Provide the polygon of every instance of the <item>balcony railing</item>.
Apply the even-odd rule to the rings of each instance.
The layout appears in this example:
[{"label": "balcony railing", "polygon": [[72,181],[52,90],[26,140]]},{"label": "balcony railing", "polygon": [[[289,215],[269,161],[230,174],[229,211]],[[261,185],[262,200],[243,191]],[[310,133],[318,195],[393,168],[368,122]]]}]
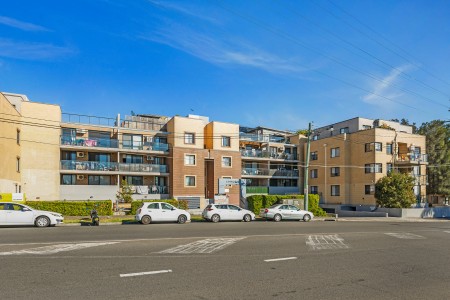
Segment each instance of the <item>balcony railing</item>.
[{"label": "balcony railing", "polygon": [[147,186],[141,186],[135,185],[137,186],[130,186],[133,193],[136,194],[144,194],[142,195],[151,194],[168,194],[169,192],[169,187],[167,186],[159,186],[155,185]]},{"label": "balcony railing", "polygon": [[157,151],[168,151],[168,144],[164,143],[155,142],[151,142],[131,141],[123,141],[122,144],[122,148],[124,149],[143,150],[147,150],[152,151],[150,150]]},{"label": "balcony railing", "polygon": [[148,164],[124,163],[120,163],[119,166],[119,171],[128,172],[144,172],[163,173],[167,173],[167,165]]},{"label": "balcony railing", "polygon": [[118,148],[118,140],[113,139],[95,138],[78,138],[74,136],[63,136],[65,135],[61,136],[61,145],[79,146],[88,147],[112,148]]},{"label": "balcony railing", "polygon": [[297,160],[297,155],[295,154],[280,152],[279,153],[267,151],[252,149],[254,150],[241,150],[241,156],[244,157],[265,158],[277,159],[292,160]]},{"label": "balcony railing", "polygon": [[400,162],[406,162],[423,163],[427,163],[428,161],[428,154],[424,154],[408,153],[404,153],[402,154],[398,154],[398,156],[397,160]]},{"label": "balcony railing", "polygon": [[428,175],[411,175],[414,177],[415,181],[415,185],[428,185]]},{"label": "balcony railing", "polygon": [[266,186],[246,186],[246,193],[251,194],[268,194],[269,188]]},{"label": "balcony railing", "polygon": [[240,140],[246,141],[265,142],[270,142],[279,143],[290,144],[289,138],[272,135],[253,134],[245,133],[240,133]]},{"label": "balcony railing", "polygon": [[297,177],[300,175],[299,174],[298,170],[275,169],[271,169],[253,168],[243,168],[241,173],[244,177],[245,175],[256,176],[272,176],[293,177]]},{"label": "balcony railing", "polygon": [[69,123],[88,124],[95,125],[108,126],[112,127],[113,126],[117,126],[115,118],[110,118],[94,116],[83,115],[64,113],[62,113],[62,122]]},{"label": "balcony railing", "polygon": [[61,170],[75,170],[98,171],[118,171],[118,163],[114,162],[108,162],[86,161],[64,160],[62,160],[61,163]]}]

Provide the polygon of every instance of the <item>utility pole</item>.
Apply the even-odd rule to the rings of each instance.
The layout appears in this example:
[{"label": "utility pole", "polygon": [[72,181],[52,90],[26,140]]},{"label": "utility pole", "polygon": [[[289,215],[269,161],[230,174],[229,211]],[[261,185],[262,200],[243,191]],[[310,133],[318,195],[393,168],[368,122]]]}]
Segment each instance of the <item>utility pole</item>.
[{"label": "utility pole", "polygon": [[307,134],[307,141],[306,160],[305,164],[304,181],[304,209],[308,211],[308,204],[309,206],[308,200],[309,188],[308,184],[309,172],[310,149],[311,136],[312,124],[310,121]]}]

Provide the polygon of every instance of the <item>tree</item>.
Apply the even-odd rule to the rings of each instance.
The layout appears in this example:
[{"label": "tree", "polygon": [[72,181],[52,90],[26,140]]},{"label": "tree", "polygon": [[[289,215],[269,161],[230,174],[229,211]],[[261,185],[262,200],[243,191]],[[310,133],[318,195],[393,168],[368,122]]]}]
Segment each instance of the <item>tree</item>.
[{"label": "tree", "polygon": [[131,187],[126,180],[122,180],[121,184],[122,186],[122,187],[118,192],[116,195],[117,200],[118,200],[121,202],[130,203],[133,201],[132,196],[133,192]]},{"label": "tree", "polygon": [[308,129],[300,129],[296,131],[296,134],[300,134],[306,136],[308,136]]},{"label": "tree", "polygon": [[415,179],[411,176],[407,174],[394,172],[390,172],[388,175],[378,180],[375,186],[375,194],[376,202],[380,207],[393,208],[409,208],[416,202],[416,198],[413,191]]},{"label": "tree", "polygon": [[429,184],[427,187],[427,194],[437,194],[450,195],[450,125],[440,120],[432,120],[434,121],[424,123],[419,127],[418,133],[426,136],[426,152],[428,155],[428,161],[429,165],[427,171]]}]

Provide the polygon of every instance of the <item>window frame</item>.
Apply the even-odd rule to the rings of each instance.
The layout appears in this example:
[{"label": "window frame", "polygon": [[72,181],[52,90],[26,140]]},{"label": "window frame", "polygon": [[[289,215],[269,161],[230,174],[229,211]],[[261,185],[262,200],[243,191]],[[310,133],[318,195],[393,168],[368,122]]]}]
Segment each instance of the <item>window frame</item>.
[{"label": "window frame", "polygon": [[231,137],[229,136],[222,136],[221,139],[221,146],[223,147],[230,148],[231,146]]},{"label": "window frame", "polygon": [[[331,167],[330,170],[330,177],[339,177],[340,175],[340,167]],[[334,170],[336,172],[333,172],[333,168]]]},{"label": "window frame", "polygon": [[334,147],[336,148],[331,148],[330,151],[330,156],[331,158],[340,157],[340,147]]},{"label": "window frame", "polygon": [[195,145],[195,133],[191,132],[184,132],[184,144],[189,145]]},{"label": "window frame", "polygon": [[382,167],[382,163],[371,163],[369,164],[365,164],[365,172],[366,174],[377,173],[382,173],[383,168]]},{"label": "window frame", "polygon": [[318,151],[313,151],[315,152],[311,152],[310,155],[310,159],[313,160],[318,160]]},{"label": "window frame", "polygon": [[[331,185],[330,189],[331,188],[330,196],[340,196],[340,185]],[[337,190],[337,194],[336,192]]]},{"label": "window frame", "polygon": [[[196,183],[197,183],[196,179],[196,175],[185,175],[184,178],[184,187],[191,188],[193,188],[197,186]],[[187,181],[185,181],[189,178],[193,178],[194,184],[195,185],[187,185]]]},{"label": "window frame", "polygon": [[310,178],[318,178],[318,169],[311,169],[310,172]]},{"label": "window frame", "polygon": [[[221,159],[221,166],[225,168],[232,168],[232,157],[230,156],[222,156]],[[229,158],[229,165],[225,165],[224,163],[224,159],[226,159]]]},{"label": "window frame", "polygon": [[[185,153],[184,156],[184,165],[187,166],[197,166],[197,155],[195,154],[189,153]],[[187,161],[187,157],[193,157],[193,164],[189,163],[186,163],[190,161]]]}]

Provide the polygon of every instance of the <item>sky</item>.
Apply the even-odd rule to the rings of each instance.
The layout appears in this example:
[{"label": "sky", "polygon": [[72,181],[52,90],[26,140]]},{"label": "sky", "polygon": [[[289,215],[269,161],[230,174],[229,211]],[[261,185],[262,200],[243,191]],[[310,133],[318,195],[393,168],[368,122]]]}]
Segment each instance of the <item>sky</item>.
[{"label": "sky", "polygon": [[83,0],[71,1],[49,0],[0,0],[0,91],[27,95],[31,101],[58,104],[65,113],[115,118],[119,114],[151,114],[167,116],[195,114],[209,117],[211,121],[229,122],[251,127],[258,126],[290,130],[306,129],[310,121],[318,127],[356,117],[390,120],[404,118],[419,124],[437,119],[450,120],[450,1],[384,0],[339,1],[335,0],[191,0],[177,1],[149,0]]}]

